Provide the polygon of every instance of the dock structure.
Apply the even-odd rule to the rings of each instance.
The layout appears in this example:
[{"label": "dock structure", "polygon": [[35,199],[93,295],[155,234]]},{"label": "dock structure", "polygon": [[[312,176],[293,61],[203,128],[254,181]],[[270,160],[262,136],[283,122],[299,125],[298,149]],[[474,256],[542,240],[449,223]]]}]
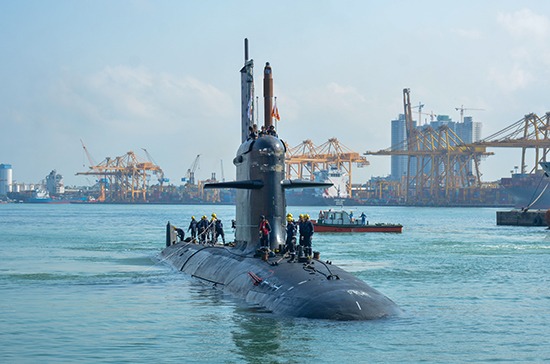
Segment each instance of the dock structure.
[{"label": "dock structure", "polygon": [[526,211],[522,210],[513,210],[509,211],[497,211],[497,225],[524,226],[548,226],[548,220],[549,210],[530,210]]}]

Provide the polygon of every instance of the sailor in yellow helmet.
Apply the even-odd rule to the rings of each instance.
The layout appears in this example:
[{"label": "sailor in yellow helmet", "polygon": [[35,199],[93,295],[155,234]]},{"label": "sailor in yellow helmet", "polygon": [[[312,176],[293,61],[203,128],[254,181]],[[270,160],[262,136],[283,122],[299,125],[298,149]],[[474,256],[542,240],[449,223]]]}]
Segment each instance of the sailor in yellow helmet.
[{"label": "sailor in yellow helmet", "polygon": [[207,230],[208,226],[208,221],[206,215],[203,215],[198,223],[198,227],[199,239],[200,243],[205,243],[206,239]]},{"label": "sailor in yellow helmet", "polygon": [[312,222],[309,218],[309,214],[305,214],[303,222],[300,227],[300,236],[301,240],[300,242],[303,248],[305,254],[309,259],[313,255],[312,246],[312,236],[314,232],[314,226]]},{"label": "sailor in yellow helmet", "polygon": [[211,214],[211,219],[208,226],[208,235],[210,242],[215,243],[217,242],[215,230],[215,226],[217,218],[217,215],[214,213]]},{"label": "sailor in yellow helmet", "polygon": [[196,242],[197,233],[198,227],[198,223],[195,218],[195,216],[191,216],[191,221],[188,228],[188,231],[191,231],[191,235],[193,243],[194,242]]},{"label": "sailor in yellow helmet", "polygon": [[296,238],[297,226],[295,222],[294,221],[292,214],[288,213],[290,214],[287,214],[286,237],[285,244],[286,252],[290,253],[291,257],[291,259],[293,259],[295,255],[296,245]]}]

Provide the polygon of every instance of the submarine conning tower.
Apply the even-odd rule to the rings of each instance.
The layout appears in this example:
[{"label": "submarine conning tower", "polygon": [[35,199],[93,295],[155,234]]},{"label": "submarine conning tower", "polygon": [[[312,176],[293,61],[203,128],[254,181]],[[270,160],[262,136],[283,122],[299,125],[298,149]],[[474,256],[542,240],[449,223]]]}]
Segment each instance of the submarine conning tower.
[{"label": "submarine conning tower", "polygon": [[[259,230],[260,216],[264,215],[270,224],[272,230],[270,236],[270,249],[275,250],[285,242],[286,207],[285,190],[292,188],[328,187],[333,184],[310,181],[303,181],[285,180],[285,159],[286,147],[282,140],[272,135],[266,135],[256,138],[249,137],[248,127],[254,123],[254,102],[253,61],[248,59],[248,42],[245,38],[245,65],[241,70],[241,108],[242,112],[241,123],[242,142],[233,161],[236,168],[236,181],[204,184],[204,188],[237,188],[236,204],[235,237],[236,246],[246,252],[255,251],[260,248]],[[268,61],[264,68],[264,125],[267,130],[272,124],[273,90],[273,79],[271,66]]]},{"label": "submarine conning tower", "polygon": [[237,190],[236,221],[236,229],[235,236],[236,244],[246,250],[255,250],[259,248],[259,230],[260,216],[264,215],[270,223],[272,230],[270,236],[270,248],[274,250],[285,241],[284,230],[286,202],[282,182],[284,178],[285,156],[285,147],[282,141],[276,137],[268,135],[254,140],[250,140],[241,145],[233,162],[237,168],[237,180],[251,180],[256,181],[259,188],[243,189]]},{"label": "submarine conning tower", "polygon": [[[286,149],[284,143],[276,136],[266,135],[255,139],[249,139],[239,147],[236,158],[232,161],[236,167],[236,181],[256,181],[259,188],[241,189],[237,190],[236,221],[235,239],[238,246],[246,250],[255,250],[259,248],[259,230],[260,216],[264,215],[270,223],[272,230],[270,236],[270,249],[274,250],[285,241],[284,229],[286,204],[284,191],[282,183],[285,175],[285,155]],[[264,71],[264,93],[265,117],[264,124],[266,128],[272,125],[271,111],[273,95],[273,85],[272,68],[267,62]]]}]

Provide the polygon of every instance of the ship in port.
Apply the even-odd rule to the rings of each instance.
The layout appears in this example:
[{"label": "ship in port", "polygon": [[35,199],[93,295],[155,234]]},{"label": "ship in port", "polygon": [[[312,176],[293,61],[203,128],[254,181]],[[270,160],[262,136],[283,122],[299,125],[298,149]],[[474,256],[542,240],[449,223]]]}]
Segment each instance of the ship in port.
[{"label": "ship in port", "polygon": [[331,167],[313,173],[314,181],[321,182],[331,183],[331,187],[322,188],[300,189],[292,190],[287,193],[287,204],[293,206],[352,206],[360,204],[359,200],[350,197],[347,191],[347,185],[349,182],[348,174],[337,168]]},{"label": "ship in port", "polygon": [[545,170],[538,170],[533,173],[514,173],[508,178],[502,178],[500,182],[501,185],[509,195],[515,208],[522,209],[550,209],[550,187],[549,189],[550,179],[545,174]]}]

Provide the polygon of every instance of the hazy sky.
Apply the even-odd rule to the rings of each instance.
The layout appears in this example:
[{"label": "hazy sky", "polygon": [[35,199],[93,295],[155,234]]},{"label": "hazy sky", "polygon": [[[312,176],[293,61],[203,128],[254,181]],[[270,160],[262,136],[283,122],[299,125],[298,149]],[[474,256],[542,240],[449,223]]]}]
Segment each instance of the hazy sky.
[{"label": "hazy sky", "polygon": [[[358,153],[390,147],[390,121],[402,112],[402,88],[410,87],[412,104],[425,103],[424,111],[448,115],[459,121],[458,107],[485,109],[464,113],[483,123],[482,136],[488,136],[532,112],[541,115],[550,110],[550,1],[245,1],[99,1],[0,1],[0,163],[12,163],[14,179],[19,182],[38,182],[54,169],[64,176],[66,185],[88,185],[92,179],[74,175],[89,168],[80,142],[81,138],[97,163],[133,150],[144,157],[141,148],[146,148],[173,183],[178,184],[197,154],[201,154],[199,179],[208,178],[215,171],[219,178],[222,159],[226,179],[234,179],[232,160],[240,142],[240,69],[243,64],[243,38],[250,39],[250,56],[255,60],[256,89],[261,91],[262,71],[266,60],[273,66],[274,88],[282,120],[279,124],[279,135],[293,147],[308,138],[319,146],[333,136]],[[497,154],[482,162],[483,181],[491,181],[507,175],[520,161],[520,150],[492,149]],[[368,156],[371,166],[354,172],[354,182],[363,182],[371,177],[390,174],[390,157]]]}]

